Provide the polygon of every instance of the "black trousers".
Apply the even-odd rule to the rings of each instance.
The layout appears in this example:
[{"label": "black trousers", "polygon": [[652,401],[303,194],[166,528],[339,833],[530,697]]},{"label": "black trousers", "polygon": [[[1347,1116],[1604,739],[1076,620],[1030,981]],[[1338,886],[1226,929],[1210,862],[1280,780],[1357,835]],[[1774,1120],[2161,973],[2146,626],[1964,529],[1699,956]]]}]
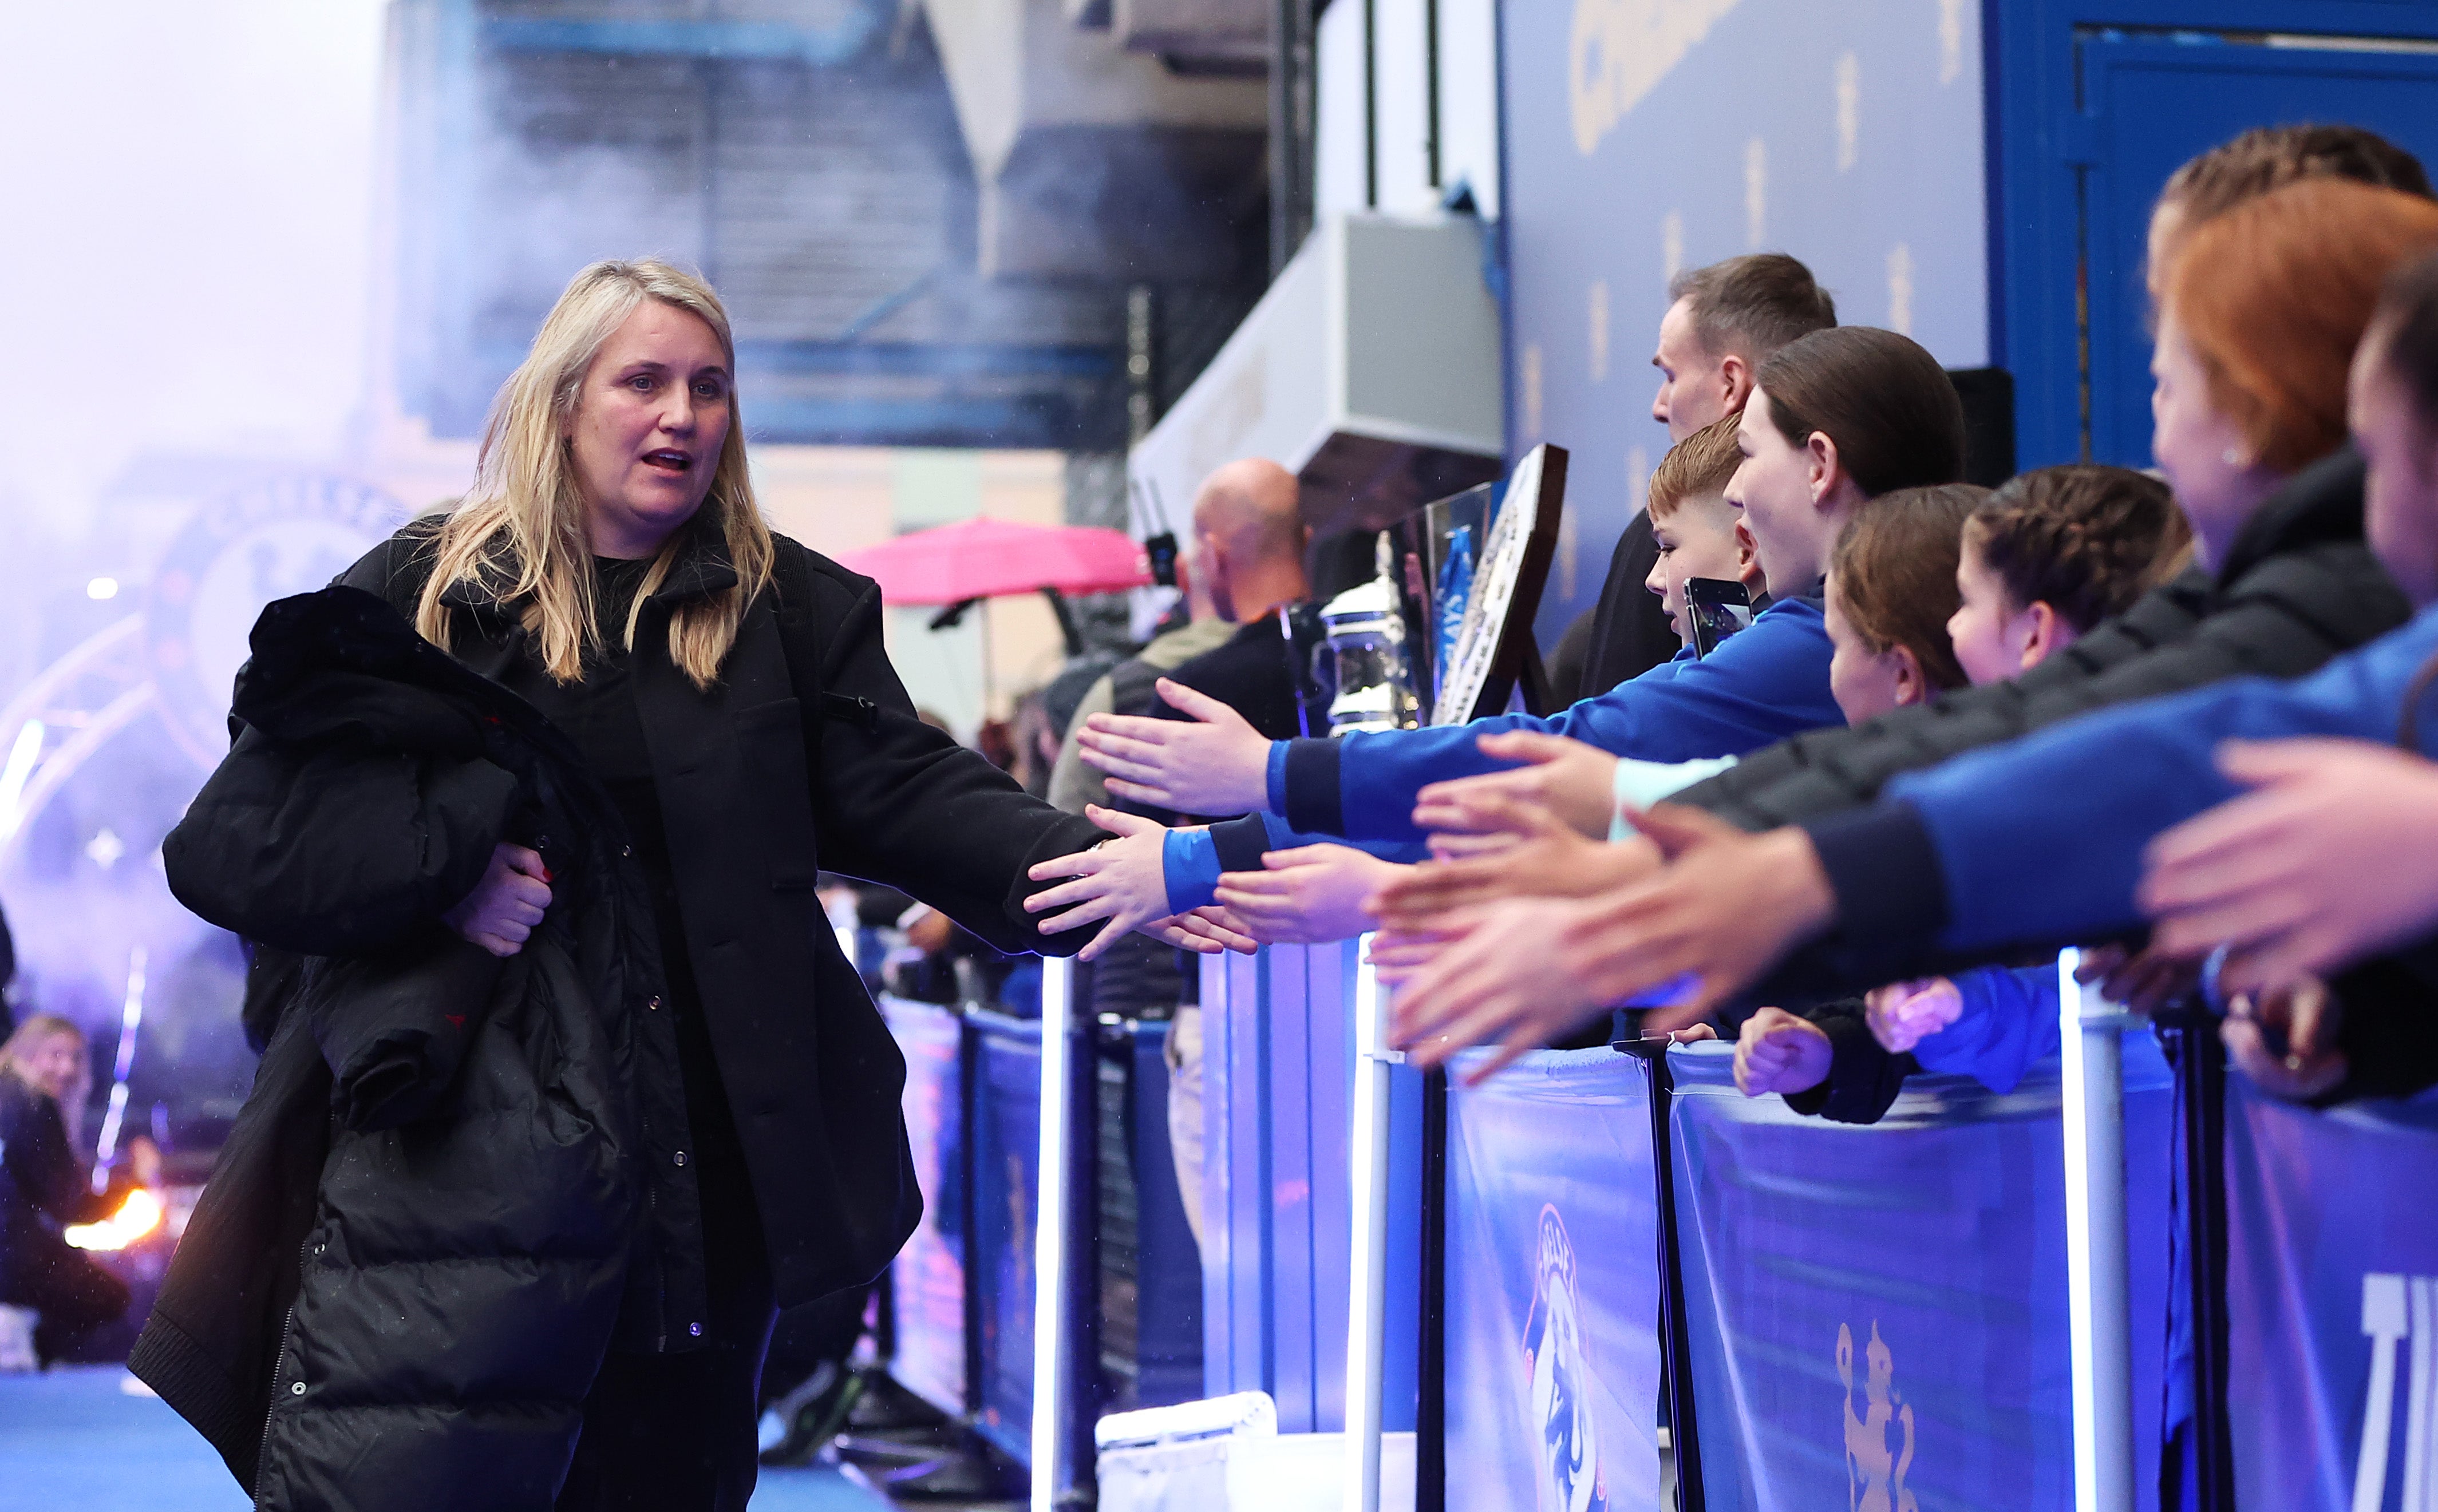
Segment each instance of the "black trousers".
[{"label": "black trousers", "polygon": [[709,1316],[706,1347],[676,1354],[610,1354],[587,1399],[574,1462],[555,1506],[563,1512],[745,1512],[758,1474],[756,1427],[760,1378],[777,1311],[761,1225],[750,1187],[743,1179],[740,1152],[733,1169],[701,1183]]},{"label": "black trousers", "polygon": [[90,1258],[53,1238],[45,1236],[0,1257],[0,1303],[32,1309],[39,1314],[33,1341],[38,1359],[44,1366],[64,1355],[89,1333],[122,1317],[130,1307],[130,1291],[122,1281]]}]

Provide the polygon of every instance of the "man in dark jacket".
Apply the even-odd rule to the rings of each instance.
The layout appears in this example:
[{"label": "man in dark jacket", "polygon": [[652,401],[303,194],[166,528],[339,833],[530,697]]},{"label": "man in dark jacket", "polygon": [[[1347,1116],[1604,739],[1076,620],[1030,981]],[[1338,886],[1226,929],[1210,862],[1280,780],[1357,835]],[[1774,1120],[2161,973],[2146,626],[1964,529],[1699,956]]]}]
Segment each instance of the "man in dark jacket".
[{"label": "man in dark jacket", "polygon": [[[1837,325],[1834,301],[1801,262],[1781,253],[1743,255],[1674,274],[1652,360],[1660,376],[1650,416],[1665,427],[1671,446],[1743,407],[1759,364],[1789,341]],[[1622,530],[1590,623],[1588,646],[1576,698],[1595,696],[1674,658],[1682,643],[1645,584],[1658,558],[1649,512],[1639,509]]]}]

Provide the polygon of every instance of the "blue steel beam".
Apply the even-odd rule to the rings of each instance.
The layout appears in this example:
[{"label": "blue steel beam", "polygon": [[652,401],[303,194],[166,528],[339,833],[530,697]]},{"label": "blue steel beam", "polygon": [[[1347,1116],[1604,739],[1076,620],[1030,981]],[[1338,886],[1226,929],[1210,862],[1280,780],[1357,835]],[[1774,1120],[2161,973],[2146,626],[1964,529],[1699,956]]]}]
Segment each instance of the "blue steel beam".
[{"label": "blue steel beam", "polygon": [[873,5],[856,6],[839,26],[818,27],[780,22],[724,20],[574,19],[492,16],[482,23],[481,43],[488,52],[571,53],[675,57],[715,61],[793,62],[815,66],[843,62],[859,54],[881,24]]}]

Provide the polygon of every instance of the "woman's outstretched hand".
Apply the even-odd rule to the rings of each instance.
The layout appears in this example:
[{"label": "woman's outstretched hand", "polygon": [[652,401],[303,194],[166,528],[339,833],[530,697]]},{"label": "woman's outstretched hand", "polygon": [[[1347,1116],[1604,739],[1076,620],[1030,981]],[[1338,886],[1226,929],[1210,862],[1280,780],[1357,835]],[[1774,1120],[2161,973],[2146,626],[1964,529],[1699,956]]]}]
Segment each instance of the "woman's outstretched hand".
[{"label": "woman's outstretched hand", "polygon": [[2232,947],[2217,980],[2226,993],[2273,993],[2413,940],[2438,924],[2438,765],[2417,756],[2360,740],[2300,739],[2225,743],[2217,763],[2227,778],[2254,790],[2173,828],[2151,841],[2137,901],[2158,924],[2151,949],[2185,958],[2203,956],[2221,944]]},{"label": "woman's outstretched hand", "polygon": [[1085,810],[1087,819],[1115,835],[1087,850],[1034,865],[1027,874],[1033,880],[1073,879],[1027,898],[1026,910],[1038,915],[1059,907],[1067,910],[1039,922],[1040,934],[1055,934],[1099,922],[1104,926],[1079,953],[1078,959],[1095,960],[1120,937],[1140,927],[1174,917],[1168,902],[1164,860],[1166,827],[1154,819],[1091,805]]},{"label": "woman's outstretched hand", "polygon": [[1093,714],[1077,736],[1083,760],[1105,774],[1110,793],[1126,800],[1189,814],[1215,816],[1255,812],[1266,807],[1269,742],[1229,705],[1163,677],[1157,686],[1164,700],[1189,715],[1192,722],[1115,714]]},{"label": "woman's outstretched hand", "polygon": [[443,922],[468,941],[503,958],[516,955],[541,922],[551,903],[550,872],[538,853],[523,847],[502,843],[496,849],[483,878],[466,898],[442,915]]}]

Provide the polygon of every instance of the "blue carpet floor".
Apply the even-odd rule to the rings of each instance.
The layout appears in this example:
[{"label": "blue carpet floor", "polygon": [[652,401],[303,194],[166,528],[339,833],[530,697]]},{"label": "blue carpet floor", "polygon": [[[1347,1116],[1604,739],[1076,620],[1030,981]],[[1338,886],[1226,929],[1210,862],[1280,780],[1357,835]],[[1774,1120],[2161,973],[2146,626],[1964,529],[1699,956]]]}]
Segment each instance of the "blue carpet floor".
[{"label": "blue carpet floor", "polygon": [[[122,1394],[123,1370],[115,1366],[59,1369],[41,1376],[0,1376],[0,1512],[246,1512],[249,1503],[209,1447],[157,1399]],[[826,1468],[762,1471],[752,1512],[884,1512],[888,1504]]]}]

